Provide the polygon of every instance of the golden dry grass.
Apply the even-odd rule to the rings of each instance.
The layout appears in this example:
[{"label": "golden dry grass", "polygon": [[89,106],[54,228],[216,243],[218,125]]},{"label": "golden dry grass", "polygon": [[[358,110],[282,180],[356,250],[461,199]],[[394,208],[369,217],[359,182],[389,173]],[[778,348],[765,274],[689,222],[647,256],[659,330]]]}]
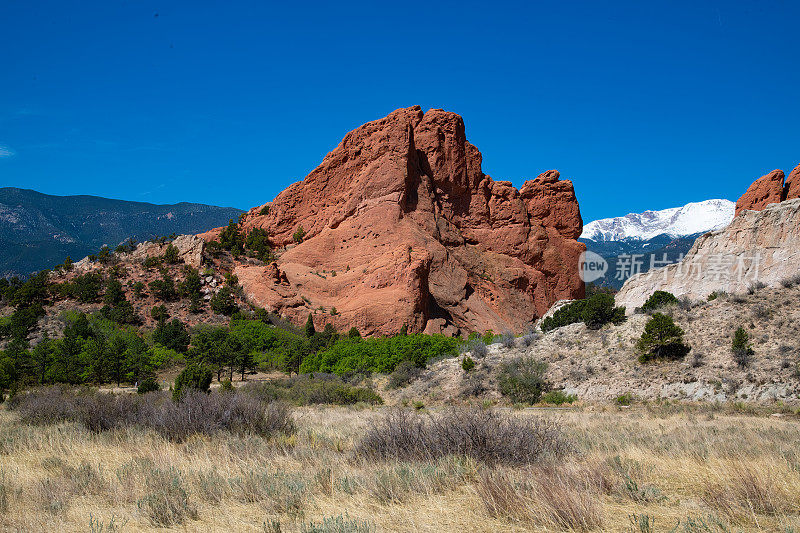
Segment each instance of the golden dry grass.
[{"label": "golden dry grass", "polygon": [[516,416],[557,416],[575,444],[575,452],[558,463],[519,468],[488,468],[463,458],[449,457],[429,463],[364,462],[354,457],[351,451],[369,423],[385,411],[327,407],[296,409],[298,434],[273,440],[229,435],[191,438],[183,443],[170,442],[153,433],[135,429],[94,434],[75,424],[35,427],[20,425],[14,413],[0,410],[0,529],[7,531],[143,531],[170,528],[185,531],[275,531],[272,524],[279,522],[282,531],[301,531],[309,522],[342,515],[367,522],[377,531],[560,531],[564,529],[625,532],[642,530],[631,519],[654,526],[651,531],[702,531],[800,531],[800,427],[796,419],[725,414],[713,416],[640,409],[551,412],[515,411]]}]

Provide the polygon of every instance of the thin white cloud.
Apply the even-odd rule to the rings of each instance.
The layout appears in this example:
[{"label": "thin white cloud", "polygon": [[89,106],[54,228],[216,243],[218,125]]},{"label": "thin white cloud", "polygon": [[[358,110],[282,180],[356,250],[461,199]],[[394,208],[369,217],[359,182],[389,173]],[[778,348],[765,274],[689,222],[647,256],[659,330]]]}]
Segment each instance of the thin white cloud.
[{"label": "thin white cloud", "polygon": [[10,148],[8,146],[0,145],[0,159],[13,157],[16,153]]}]

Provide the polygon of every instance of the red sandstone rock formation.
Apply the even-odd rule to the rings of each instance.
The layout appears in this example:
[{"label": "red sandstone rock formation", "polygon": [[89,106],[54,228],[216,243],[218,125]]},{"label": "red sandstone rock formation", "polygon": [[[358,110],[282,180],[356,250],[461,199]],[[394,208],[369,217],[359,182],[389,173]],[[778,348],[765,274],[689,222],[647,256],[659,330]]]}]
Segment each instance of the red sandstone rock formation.
[{"label": "red sandstone rock formation", "polygon": [[[551,170],[525,183],[519,191],[508,182],[495,181],[481,171],[481,152],[467,141],[462,117],[435,108],[425,113],[417,106],[400,110],[351,131],[302,182],[295,183],[278,195],[263,215],[263,205],[251,209],[242,222],[242,231],[264,228],[274,246],[283,248],[276,263],[267,266],[237,265],[235,271],[249,299],[300,324],[312,309],[319,327],[330,321],[340,330],[355,326],[364,334],[389,334],[398,332],[405,323],[414,332],[519,331],[558,300],[584,297],[584,286],[578,275],[578,259],[585,247],[576,241],[582,230],[582,220],[571,181],[559,181],[559,172]],[[306,233],[302,243],[295,243],[293,236],[301,226]],[[217,235],[213,231],[203,236],[211,240]]]},{"label": "red sandstone rock formation", "polygon": [[800,198],[800,164],[789,174],[784,183],[784,172],[777,169],[755,181],[739,199],[736,204],[736,216],[744,209],[760,211],[764,209],[767,205],[792,199]]},{"label": "red sandstone rock formation", "polygon": [[771,203],[778,203],[783,200],[784,174],[782,170],[777,169],[757,179],[737,201],[735,214],[738,215],[743,209],[756,210],[761,210]]},{"label": "red sandstone rock formation", "polygon": [[800,164],[792,170],[792,171],[786,179],[783,199],[788,200],[796,198],[800,198]]}]

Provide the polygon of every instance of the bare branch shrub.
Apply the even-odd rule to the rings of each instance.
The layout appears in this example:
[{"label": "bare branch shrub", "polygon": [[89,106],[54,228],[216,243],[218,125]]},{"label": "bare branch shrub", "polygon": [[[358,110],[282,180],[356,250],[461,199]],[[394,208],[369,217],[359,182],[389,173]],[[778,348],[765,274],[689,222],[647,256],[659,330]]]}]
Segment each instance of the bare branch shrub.
[{"label": "bare branch shrub", "polygon": [[365,459],[378,460],[431,460],[450,455],[464,456],[488,464],[522,465],[535,463],[548,456],[561,456],[568,452],[570,446],[557,423],[551,420],[536,418],[522,419],[493,410],[453,407],[440,414],[424,415],[405,410],[395,409],[367,430],[365,435],[356,447],[355,454]]},{"label": "bare branch shrub", "polygon": [[89,391],[73,391],[59,387],[48,387],[29,391],[16,397],[13,407],[19,414],[25,424],[50,424],[65,421],[74,421],[82,424],[89,430],[96,432],[133,426],[139,426],[152,429],[171,440],[182,441],[192,434],[211,434],[222,431],[270,436],[277,433],[292,434],[296,428],[289,408],[278,402],[265,403],[249,395],[240,393],[212,394],[189,390],[176,402],[172,401],[166,392],[154,392],[143,395],[108,394]]}]

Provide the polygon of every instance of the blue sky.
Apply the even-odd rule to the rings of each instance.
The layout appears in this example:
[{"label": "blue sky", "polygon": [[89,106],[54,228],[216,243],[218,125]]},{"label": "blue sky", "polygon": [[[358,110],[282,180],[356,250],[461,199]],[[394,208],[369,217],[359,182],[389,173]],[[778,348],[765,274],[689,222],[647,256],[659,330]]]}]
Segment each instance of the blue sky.
[{"label": "blue sky", "polygon": [[465,118],[468,139],[482,151],[485,173],[518,184],[552,167],[574,181],[585,221],[719,197],[735,200],[755,178],[777,167],[787,170],[800,163],[800,40],[797,33],[800,3],[791,1],[594,2],[388,3],[101,0],[1,0],[0,5],[0,185],[30,188],[53,194],[87,194],[160,203],[190,201],[248,208],[268,200],[313,169],[349,130],[398,108],[416,104],[455,111]]}]

